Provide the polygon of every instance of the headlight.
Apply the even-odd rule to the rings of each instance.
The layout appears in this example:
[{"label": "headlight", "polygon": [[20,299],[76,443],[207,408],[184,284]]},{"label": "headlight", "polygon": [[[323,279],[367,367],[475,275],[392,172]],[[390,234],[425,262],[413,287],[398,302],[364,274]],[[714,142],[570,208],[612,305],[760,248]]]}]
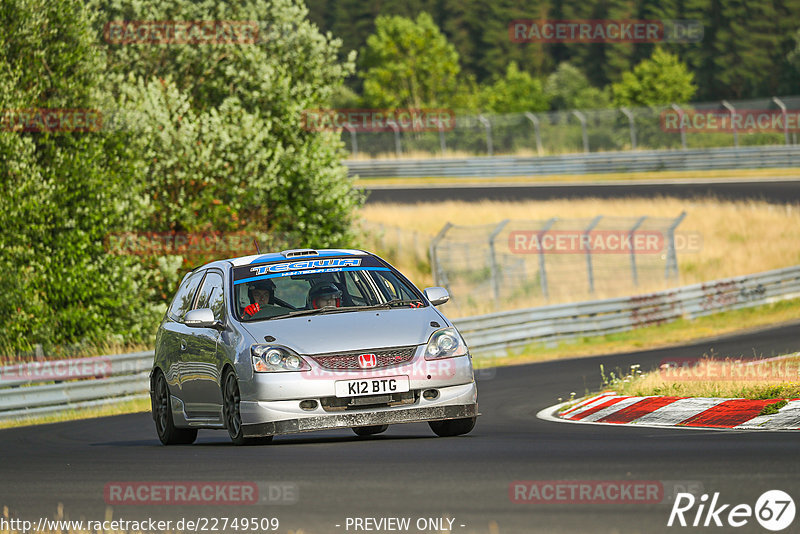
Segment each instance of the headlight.
[{"label": "headlight", "polygon": [[286,348],[272,345],[253,345],[251,348],[251,356],[254,372],[272,372],[303,371],[311,368],[303,359]]},{"label": "headlight", "polygon": [[469,352],[467,346],[455,328],[449,327],[437,331],[432,334],[425,351],[425,359],[428,360],[453,357],[465,355]]}]

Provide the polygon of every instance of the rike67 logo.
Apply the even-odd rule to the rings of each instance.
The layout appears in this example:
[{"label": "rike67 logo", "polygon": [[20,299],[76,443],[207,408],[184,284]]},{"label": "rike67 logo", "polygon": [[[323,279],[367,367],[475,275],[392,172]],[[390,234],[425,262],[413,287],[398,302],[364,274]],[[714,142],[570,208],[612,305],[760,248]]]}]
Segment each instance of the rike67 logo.
[{"label": "rike67 logo", "polygon": [[793,499],[786,493],[780,490],[770,490],[762,494],[757,500],[753,508],[748,504],[740,504],[734,505],[720,502],[720,493],[716,491],[710,499],[708,494],[702,494],[699,499],[690,493],[679,493],[676,497],[666,526],[718,527],[727,526],[737,528],[750,524],[753,518],[764,528],[771,531],[780,531],[788,527],[793,522],[796,510]]}]

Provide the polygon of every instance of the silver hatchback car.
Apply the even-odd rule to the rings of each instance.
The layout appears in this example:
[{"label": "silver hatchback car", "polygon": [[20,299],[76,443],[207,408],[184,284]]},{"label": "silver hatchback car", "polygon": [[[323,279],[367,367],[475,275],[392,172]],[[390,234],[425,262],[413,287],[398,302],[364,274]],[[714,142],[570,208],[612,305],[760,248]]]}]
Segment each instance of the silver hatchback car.
[{"label": "silver hatchback car", "polygon": [[468,347],[455,327],[435,307],[450,298],[445,288],[431,287],[422,292],[383,259],[362,250],[309,250],[301,249],[217,261],[194,270],[184,278],[158,330],[150,387],[152,413],[160,441],[165,444],[192,444],[199,428],[226,429],[235,444],[264,443],[281,434],[349,427],[359,436],[378,434],[395,423],[427,422],[438,436],[453,436],[471,432],[478,416],[477,391]]}]

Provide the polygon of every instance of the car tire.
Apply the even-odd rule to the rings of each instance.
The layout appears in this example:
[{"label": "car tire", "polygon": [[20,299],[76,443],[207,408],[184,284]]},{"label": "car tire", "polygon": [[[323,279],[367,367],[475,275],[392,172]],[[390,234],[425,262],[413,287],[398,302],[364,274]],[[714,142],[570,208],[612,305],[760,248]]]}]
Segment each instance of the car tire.
[{"label": "car tire", "polygon": [[471,417],[470,418],[466,418],[436,421],[429,421],[429,425],[435,434],[441,437],[448,437],[466,434],[470,432],[474,427],[476,423],[476,417]]},{"label": "car tire", "polygon": [[353,427],[352,429],[355,434],[359,436],[366,436],[378,434],[384,432],[388,429],[389,425],[371,425],[373,426]]},{"label": "car tire", "polygon": [[170,402],[170,396],[167,382],[163,372],[158,371],[155,380],[153,412],[157,433],[160,440],[164,445],[190,444],[196,440],[198,429],[184,429],[175,427]]},{"label": "car tire", "polygon": [[222,389],[223,403],[223,415],[225,426],[233,443],[237,445],[262,445],[272,442],[273,436],[251,437],[248,438],[243,436],[243,429],[240,412],[240,403],[241,399],[238,384],[238,380],[233,372],[229,371],[224,376]]}]

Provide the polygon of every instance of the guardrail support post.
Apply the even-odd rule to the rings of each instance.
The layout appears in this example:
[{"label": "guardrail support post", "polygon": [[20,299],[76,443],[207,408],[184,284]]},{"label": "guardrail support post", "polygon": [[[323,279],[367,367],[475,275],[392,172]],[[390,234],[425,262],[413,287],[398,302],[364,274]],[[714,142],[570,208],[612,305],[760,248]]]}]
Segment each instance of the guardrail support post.
[{"label": "guardrail support post", "polygon": [[433,280],[436,287],[442,283],[442,277],[440,273],[440,268],[437,255],[437,248],[438,244],[444,237],[447,232],[453,225],[449,221],[445,225],[433,239],[430,245],[430,256]]},{"label": "guardrail support post", "polygon": [[508,223],[510,219],[506,219],[499,223],[492,232],[489,237],[490,263],[490,267],[494,297],[495,307],[496,309],[499,305],[500,293],[498,268],[496,258],[495,244],[494,242],[496,237]]},{"label": "guardrail support post", "polygon": [[584,153],[589,153],[589,145],[587,129],[587,123],[586,118],[584,114],[577,110],[573,110],[572,113],[577,117],[581,124],[582,130],[582,134]]},{"label": "guardrail support post", "polygon": [[589,238],[590,232],[595,228],[602,218],[604,216],[600,215],[594,218],[584,232],[584,236],[586,236],[587,245],[586,254],[587,273],[590,293],[595,293],[592,262],[591,257],[591,244]]},{"label": "guardrail support post", "polygon": [[621,107],[620,110],[629,120],[630,133],[631,141],[631,149],[634,150],[637,148],[637,142],[635,125],[633,113],[625,107]]},{"label": "guardrail support post", "polygon": [[636,252],[634,242],[635,233],[641,225],[647,218],[647,216],[641,216],[637,221],[631,229],[629,233],[630,240],[631,244],[630,253],[631,269],[634,286],[638,286],[638,275],[636,263]]},{"label": "guardrail support post", "polygon": [[721,101],[722,106],[726,108],[731,114],[731,125],[733,130],[734,140],[734,146],[738,148],[739,144],[738,131],[736,127],[736,123],[735,119],[736,115],[736,111],[733,105],[731,105],[726,99]]},{"label": "guardrail support post", "polygon": [[542,238],[550,229],[558,219],[556,218],[550,218],[544,225],[542,229],[537,235],[538,241],[539,271],[540,269],[540,282],[543,296],[549,301],[548,281],[547,280],[546,265],[542,243]]},{"label": "guardrail support post", "polygon": [[686,142],[686,133],[685,128],[683,124],[683,120],[684,111],[679,107],[675,103],[671,104],[671,108],[678,113],[679,120],[681,123],[680,133],[681,137],[681,144],[684,151],[687,147]]},{"label": "guardrail support post", "polygon": [[540,122],[538,118],[533,113],[529,112],[525,112],[525,116],[530,120],[534,127],[535,139],[536,140],[537,152],[540,157],[543,156],[543,150],[541,138],[540,133]]},{"label": "guardrail support post", "polygon": [[486,135],[487,151],[489,156],[493,156],[493,144],[491,128],[491,123],[487,118],[482,115],[478,115],[478,119],[484,126],[486,131]]},{"label": "guardrail support post", "polygon": [[687,212],[683,211],[668,228],[667,233],[668,247],[665,270],[665,278],[667,281],[670,277],[670,271],[674,271],[675,278],[678,278],[678,270],[677,257],[675,245],[674,231],[686,216]]},{"label": "guardrail support post", "polygon": [[358,153],[358,147],[356,131],[352,126],[348,124],[344,124],[342,127],[350,133],[351,143],[351,151],[353,156],[356,156]]},{"label": "guardrail support post", "polygon": [[787,117],[787,109],[784,103],[777,97],[773,97],[772,99],[775,104],[778,105],[782,112],[785,140],[785,144],[788,145],[790,144],[790,140],[789,135]]},{"label": "guardrail support post", "polygon": [[398,157],[402,155],[402,150],[400,136],[400,131],[399,127],[395,121],[390,120],[385,123],[394,131],[395,145],[396,153]]}]

